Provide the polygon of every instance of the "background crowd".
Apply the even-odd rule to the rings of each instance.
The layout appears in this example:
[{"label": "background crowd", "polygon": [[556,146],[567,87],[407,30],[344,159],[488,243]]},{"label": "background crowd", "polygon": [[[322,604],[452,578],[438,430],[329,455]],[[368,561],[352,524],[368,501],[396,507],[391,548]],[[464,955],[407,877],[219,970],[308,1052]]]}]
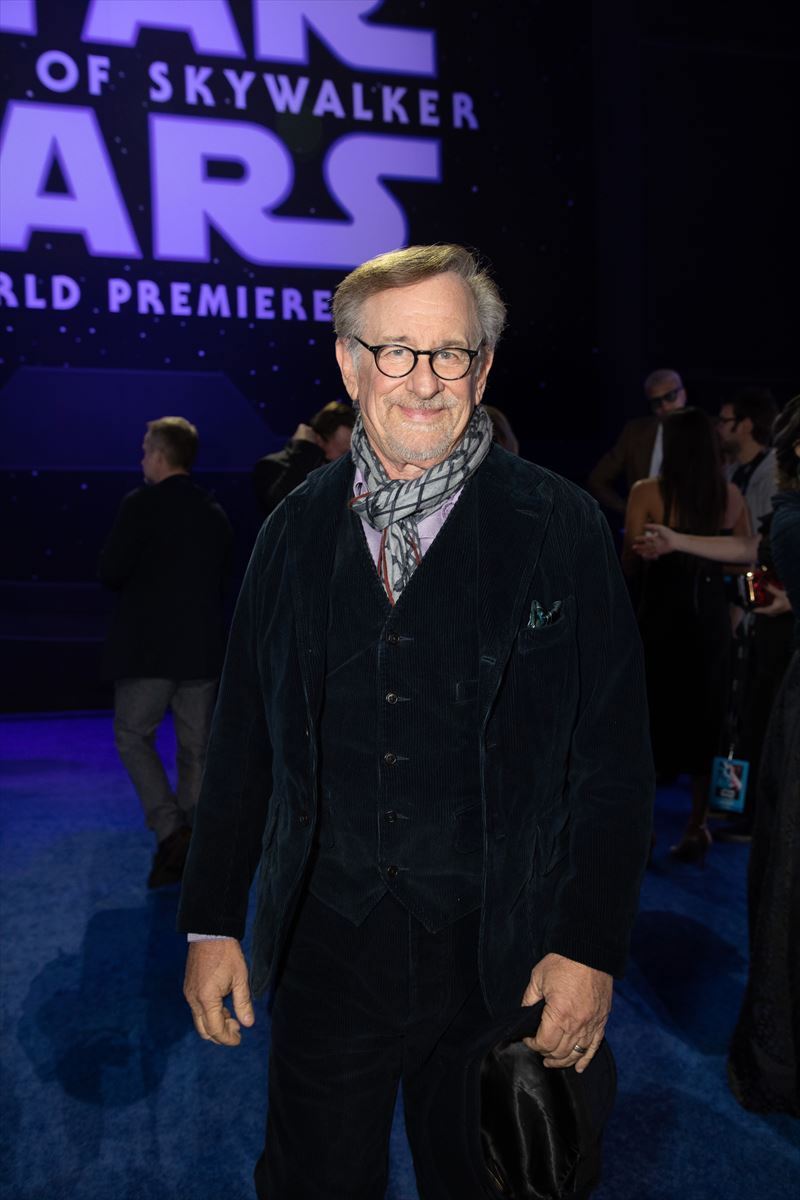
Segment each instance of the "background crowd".
[{"label": "background crowd", "polygon": [[[690,404],[679,372],[661,368],[647,376],[643,389],[652,413],[629,422],[586,481],[616,532],[645,651],[652,744],[660,783],[688,782],[687,826],[669,854],[682,863],[702,865],[712,843],[754,840],[750,888],[751,978],[729,1065],[734,1093],[747,1108],[799,1113],[800,998],[797,925],[800,703],[800,396],[780,410],[769,390],[750,388],[724,403],[715,419]],[[115,740],[157,842],[147,886],[156,888],[181,879],[224,646],[224,593],[230,565],[231,527],[219,504],[190,478],[200,439],[195,427],[179,416],[150,421],[144,436],[142,466],[146,484],[124,500],[100,560],[100,579],[119,594],[106,653],[106,672],[115,685]],[[313,470],[349,452],[354,413],[350,406],[332,402],[298,428],[283,450],[256,461],[253,472],[254,501],[266,516]],[[177,742],[177,786],[173,791],[156,748],[156,732],[168,708],[172,710]],[[506,415],[489,406],[495,441],[514,454],[520,448]]]}]

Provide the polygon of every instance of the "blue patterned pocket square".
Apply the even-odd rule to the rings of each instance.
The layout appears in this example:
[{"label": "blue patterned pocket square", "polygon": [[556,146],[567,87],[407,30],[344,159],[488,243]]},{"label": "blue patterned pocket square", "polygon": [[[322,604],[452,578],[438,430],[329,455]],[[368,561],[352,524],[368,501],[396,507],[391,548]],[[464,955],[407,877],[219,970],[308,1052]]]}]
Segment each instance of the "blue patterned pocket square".
[{"label": "blue patterned pocket square", "polygon": [[549,610],[545,610],[539,602],[535,600],[532,603],[527,628],[535,630],[549,626],[555,623],[559,618],[562,606],[562,602],[557,599]]}]

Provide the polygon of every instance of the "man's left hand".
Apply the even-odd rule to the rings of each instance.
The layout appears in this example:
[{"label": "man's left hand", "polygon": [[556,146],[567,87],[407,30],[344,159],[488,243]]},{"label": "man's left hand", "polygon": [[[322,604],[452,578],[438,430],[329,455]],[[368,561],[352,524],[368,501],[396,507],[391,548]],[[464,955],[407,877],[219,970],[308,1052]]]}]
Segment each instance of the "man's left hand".
[{"label": "man's left hand", "polygon": [[611,1007],[613,986],[613,976],[552,952],[545,956],[532,970],[529,984],[522,998],[522,1006],[531,1006],[544,999],[545,1005],[536,1039],[525,1039],[527,1045],[544,1056],[544,1066],[558,1068],[574,1067],[581,1074],[600,1046]]}]

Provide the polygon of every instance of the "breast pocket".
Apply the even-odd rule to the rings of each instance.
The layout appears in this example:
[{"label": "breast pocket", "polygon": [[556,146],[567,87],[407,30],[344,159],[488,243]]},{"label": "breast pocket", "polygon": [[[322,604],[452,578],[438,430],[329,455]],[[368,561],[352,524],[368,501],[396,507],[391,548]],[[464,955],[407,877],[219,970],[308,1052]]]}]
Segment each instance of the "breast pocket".
[{"label": "breast pocket", "polygon": [[[533,602],[526,612],[526,623],[519,632],[516,642],[516,650],[523,655],[533,654],[558,646],[563,642],[567,642],[574,627],[574,596],[567,596],[561,600],[559,608],[550,623],[533,627],[528,623]],[[545,612],[551,612],[555,604],[554,600],[549,608],[542,603],[542,607]]]}]

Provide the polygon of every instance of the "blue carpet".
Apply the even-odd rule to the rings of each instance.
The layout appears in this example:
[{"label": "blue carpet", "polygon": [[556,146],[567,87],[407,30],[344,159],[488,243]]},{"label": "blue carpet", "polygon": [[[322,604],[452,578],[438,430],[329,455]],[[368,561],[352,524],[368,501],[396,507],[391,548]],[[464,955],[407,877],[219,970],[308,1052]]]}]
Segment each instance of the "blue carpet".
[{"label": "blue carpet", "polygon": [[[252,1200],[251,1169],[262,1141],[269,1020],[261,1005],[256,1026],[237,1050],[227,1051],[196,1039],[180,992],[184,947],[174,928],[177,888],[148,894],[143,887],[153,849],[134,796],[114,752],[109,715],[0,720],[0,757],[3,763],[2,820],[2,1052],[0,1196],[15,1200]],[[800,1123],[784,1116],[759,1117],[739,1109],[725,1085],[725,1049],[742,993],[746,962],[744,887],[747,847],[717,843],[703,869],[670,863],[666,850],[680,833],[689,798],[680,787],[659,793],[656,852],[645,883],[628,976],[618,987],[609,1032],[620,1070],[620,1096],[606,1139],[605,1178],[595,1200],[752,1200],[782,1200],[797,1195],[800,1175]],[[387,1200],[417,1200],[399,1111],[392,1141],[392,1175]]]}]

